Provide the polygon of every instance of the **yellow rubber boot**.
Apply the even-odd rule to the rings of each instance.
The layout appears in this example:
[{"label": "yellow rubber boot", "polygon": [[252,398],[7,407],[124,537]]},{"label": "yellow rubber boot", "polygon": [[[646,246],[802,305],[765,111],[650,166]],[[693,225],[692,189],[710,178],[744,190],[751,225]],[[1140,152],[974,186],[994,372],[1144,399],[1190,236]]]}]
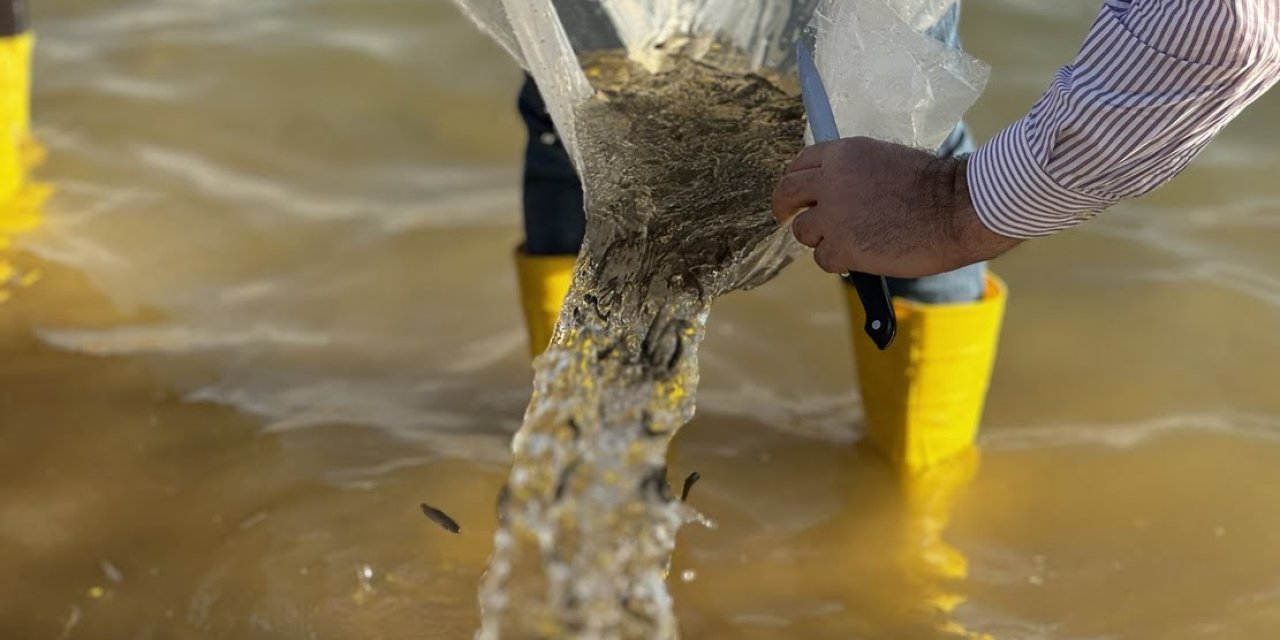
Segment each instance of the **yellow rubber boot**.
[{"label": "yellow rubber boot", "polygon": [[31,150],[34,146],[29,140],[31,58],[34,39],[31,32],[0,37],[0,203],[8,202],[16,195],[25,181],[26,169],[31,163]]},{"label": "yellow rubber boot", "polygon": [[983,299],[973,303],[922,304],[895,297],[894,306],[898,319],[897,337],[887,350],[879,351],[861,329],[865,316],[855,290],[844,284],[852,327],[857,327],[853,340],[859,382],[867,419],[867,435],[875,446],[896,466],[912,473],[953,457],[969,448],[974,442],[984,406],[1006,302],[1007,285],[995,275],[988,273]]},{"label": "yellow rubber boot", "polygon": [[544,256],[527,254],[519,247],[516,251],[516,263],[522,308],[526,326],[530,355],[535,358],[543,352],[549,344],[565,298],[570,287],[577,256],[569,255]]}]

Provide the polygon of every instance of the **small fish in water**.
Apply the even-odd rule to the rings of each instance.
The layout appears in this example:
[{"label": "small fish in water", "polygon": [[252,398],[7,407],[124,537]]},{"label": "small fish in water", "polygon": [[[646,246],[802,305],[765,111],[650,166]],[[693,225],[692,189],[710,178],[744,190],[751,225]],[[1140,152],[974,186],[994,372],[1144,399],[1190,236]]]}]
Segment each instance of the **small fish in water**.
[{"label": "small fish in water", "polygon": [[664,464],[663,466],[653,468],[641,481],[639,487],[641,492],[651,491],[660,499],[666,502],[673,500],[666,479],[667,469]]},{"label": "small fish in water", "polygon": [[557,482],[554,495],[557,501],[562,500],[569,483],[573,474],[581,463],[581,459],[575,458],[563,470]]},{"label": "small fish in water", "polygon": [[504,483],[499,491],[496,502],[496,511],[499,523],[505,522],[507,506],[509,503],[511,495],[509,484]]},{"label": "small fish in water", "polygon": [[444,512],[423,502],[420,506],[424,514],[429,519],[439,525],[444,529],[452,533],[457,534],[461,532],[460,525]]},{"label": "small fish in water", "polygon": [[641,427],[643,432],[646,437],[658,437],[666,434],[666,432],[657,430],[654,427],[654,421],[651,413],[647,410],[642,412],[641,417]]},{"label": "small fish in water", "polygon": [[682,489],[681,500],[686,501],[693,486],[700,478],[700,474],[695,471],[690,474],[685,480]]}]

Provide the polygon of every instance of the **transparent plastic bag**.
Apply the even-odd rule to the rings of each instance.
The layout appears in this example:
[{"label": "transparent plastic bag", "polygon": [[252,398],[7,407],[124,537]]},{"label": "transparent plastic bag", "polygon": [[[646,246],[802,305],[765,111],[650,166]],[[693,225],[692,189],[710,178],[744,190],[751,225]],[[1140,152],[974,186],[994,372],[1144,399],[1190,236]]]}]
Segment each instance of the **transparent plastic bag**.
[{"label": "transparent plastic bag", "polygon": [[[633,60],[652,69],[675,46],[682,54],[734,70],[765,74],[784,89],[796,92],[794,43],[803,38],[811,43],[843,136],[866,136],[933,150],[941,144],[982,91],[989,71],[984,64],[942,41],[925,34],[950,10],[953,0],[453,0],[467,16],[508,51],[535,80],[565,146],[580,172],[583,166],[575,118],[584,102],[593,99],[594,91],[580,64],[581,57],[599,49],[624,48]],[[770,279],[800,247],[783,228],[768,241],[758,245],[734,265],[730,288],[749,288]],[[593,187],[588,181],[583,188],[589,195]]]},{"label": "transparent plastic bag", "polygon": [[573,158],[578,159],[572,117],[575,105],[591,97],[591,87],[581,70],[577,56],[618,42],[638,61],[651,62],[655,48],[680,38],[698,44],[688,52],[704,58],[714,43],[744,52],[749,70],[785,77],[794,76],[794,43],[813,28],[816,61],[828,87],[843,136],[868,135],[925,148],[937,147],[980,93],[989,73],[986,66],[962,52],[924,34],[954,4],[947,0],[453,0],[467,16],[508,51],[518,63],[534,77]]}]

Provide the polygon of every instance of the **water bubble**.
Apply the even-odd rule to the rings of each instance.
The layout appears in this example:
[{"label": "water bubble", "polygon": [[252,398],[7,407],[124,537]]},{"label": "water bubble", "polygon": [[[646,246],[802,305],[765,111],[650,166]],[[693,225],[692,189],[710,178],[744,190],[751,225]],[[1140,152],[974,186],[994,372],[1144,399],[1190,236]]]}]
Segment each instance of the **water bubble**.
[{"label": "water bubble", "polygon": [[361,566],[357,573],[357,577],[359,584],[360,591],[365,592],[372,592],[373,588],[372,581],[374,577],[374,571],[371,565],[367,564]]}]

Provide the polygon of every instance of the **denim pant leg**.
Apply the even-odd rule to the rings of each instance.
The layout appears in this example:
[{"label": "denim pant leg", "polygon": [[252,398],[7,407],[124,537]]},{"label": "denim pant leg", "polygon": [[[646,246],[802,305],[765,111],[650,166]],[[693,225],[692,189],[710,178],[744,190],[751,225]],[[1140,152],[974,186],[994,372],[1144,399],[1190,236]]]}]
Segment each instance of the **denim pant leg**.
[{"label": "denim pant leg", "polygon": [[[981,299],[985,289],[986,263],[981,262],[955,270],[927,277],[911,279],[887,278],[887,284],[892,295],[916,302],[928,304],[971,302]],[[971,154],[975,147],[966,126],[961,122],[939,150],[938,155],[945,157],[956,157]]]},{"label": "denim pant leg", "polygon": [[[986,263],[978,263],[952,271],[928,277],[913,279],[888,278],[887,283],[892,294],[912,301],[929,304],[971,302],[981,299],[985,287]],[[957,1],[928,33],[934,37],[958,48],[960,44],[958,29],[961,2]],[[976,149],[965,124],[961,122],[936,152],[943,157],[956,157],[970,154]]]},{"label": "denim pant leg", "polygon": [[582,185],[570,158],[556,130],[538,89],[531,76],[527,74],[518,101],[519,112],[526,125],[528,135],[522,186],[522,202],[525,238],[524,252],[529,255],[576,255],[582,245],[585,229],[585,217]]}]

